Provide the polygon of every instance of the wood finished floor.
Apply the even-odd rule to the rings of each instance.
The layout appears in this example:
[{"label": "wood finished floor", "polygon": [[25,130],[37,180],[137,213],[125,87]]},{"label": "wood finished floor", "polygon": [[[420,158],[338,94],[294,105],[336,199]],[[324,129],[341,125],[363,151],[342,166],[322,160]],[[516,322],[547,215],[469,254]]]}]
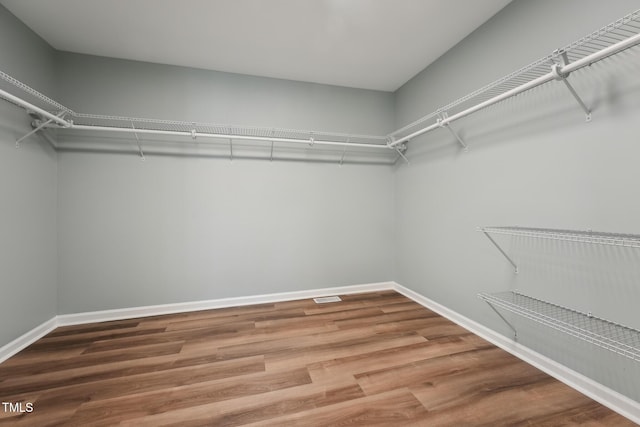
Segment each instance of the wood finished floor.
[{"label": "wood finished floor", "polygon": [[4,402],[33,402],[34,412],[21,414],[0,413],[0,426],[110,426],[237,426],[244,425],[283,426],[347,425],[420,426],[557,426],[561,425],[622,426],[635,424],[456,325],[393,291],[343,296],[343,302],[317,305],[310,299],[58,328],[20,353],[0,365],[0,399]]}]

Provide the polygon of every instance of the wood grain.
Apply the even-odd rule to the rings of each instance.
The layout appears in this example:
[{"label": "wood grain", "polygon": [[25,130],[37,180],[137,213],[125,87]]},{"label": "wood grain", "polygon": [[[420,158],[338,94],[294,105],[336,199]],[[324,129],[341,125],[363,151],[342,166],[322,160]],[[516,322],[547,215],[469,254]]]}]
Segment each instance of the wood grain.
[{"label": "wood grain", "polygon": [[163,426],[237,426],[246,425],[279,426],[398,425],[437,426],[558,425],[627,426],[635,424],[518,359],[412,301],[392,291],[342,296],[342,302],[317,305],[310,299],[141,318],[59,328],[0,365],[0,399],[4,402],[33,402],[32,413],[12,413],[0,410],[0,426]]}]

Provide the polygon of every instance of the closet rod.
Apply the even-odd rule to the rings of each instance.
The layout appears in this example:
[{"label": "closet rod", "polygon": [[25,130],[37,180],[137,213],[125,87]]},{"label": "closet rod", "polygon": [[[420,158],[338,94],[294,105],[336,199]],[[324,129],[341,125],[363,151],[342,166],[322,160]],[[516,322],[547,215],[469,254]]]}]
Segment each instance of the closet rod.
[{"label": "closet rod", "polygon": [[[391,151],[390,147],[386,144],[361,143],[288,137],[280,137],[230,134],[199,132],[194,130],[186,131],[179,131],[155,129],[126,128],[114,126],[80,125],[74,124],[72,120],[64,120],[67,114],[72,118],[80,116],[66,108],[58,116],[0,88],[0,97],[28,111],[38,113],[40,117],[48,119],[50,123],[43,121],[36,121],[36,125],[44,128],[110,132],[122,132],[138,134],[147,134],[190,137],[194,139],[198,137],[218,139],[231,139],[253,141],[261,141],[271,143],[275,142],[311,145],[317,144],[319,145],[357,148],[378,149]],[[37,95],[41,95],[30,88]],[[10,82],[15,81],[11,78]]]},{"label": "closet rod", "polygon": [[446,125],[454,121],[467,116],[482,109],[517,95],[538,86],[558,78],[558,75],[565,76],[572,72],[594,63],[603,59],[640,43],[640,34],[635,35],[582,58],[566,65],[558,67],[557,74],[552,71],[531,81],[510,90],[480,103],[458,113],[445,118],[436,123],[407,135],[388,144],[390,148],[406,142],[414,138]]},{"label": "closet rod", "polygon": [[0,88],[0,98],[3,98],[24,108],[28,111],[33,111],[50,120],[57,123],[58,125],[63,127],[68,128],[72,126],[72,124],[61,117],[51,113],[24,100],[5,91]]},{"label": "closet rod", "polygon": [[[104,126],[68,124],[67,129],[94,131],[117,132],[174,136],[183,136],[193,138],[199,137],[230,140],[228,139],[241,140],[303,144],[307,145],[311,144],[311,139],[289,138],[269,137],[208,133],[203,133],[191,131],[178,131],[132,128]],[[389,147],[385,144],[352,143],[324,140],[319,140],[313,139],[313,144],[335,146],[363,148],[371,148],[389,150]],[[50,124],[44,127],[55,129],[60,127],[59,126]]]}]

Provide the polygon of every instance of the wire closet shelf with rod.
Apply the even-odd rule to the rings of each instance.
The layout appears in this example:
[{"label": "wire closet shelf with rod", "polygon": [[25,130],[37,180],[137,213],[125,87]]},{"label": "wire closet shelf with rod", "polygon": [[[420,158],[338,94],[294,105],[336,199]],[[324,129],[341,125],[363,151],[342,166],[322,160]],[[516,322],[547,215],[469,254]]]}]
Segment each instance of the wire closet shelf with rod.
[{"label": "wire closet shelf with rod", "polygon": [[[0,70],[0,97],[26,110],[34,119],[32,123],[33,130],[16,141],[17,146],[27,137],[34,133],[51,129],[67,132],[79,131],[127,135],[131,140],[134,151],[144,158],[144,136],[165,137],[172,139],[169,143],[178,148],[189,143],[212,142],[224,148],[231,159],[235,156],[234,143],[249,142],[265,146],[263,159],[274,160],[274,153],[286,147],[299,147],[307,150],[321,147],[335,152],[334,161],[342,164],[352,152],[369,153],[384,164],[394,163],[400,159],[410,162],[405,153],[410,140],[437,129],[445,129],[453,135],[458,143],[466,149],[467,145],[451,125],[455,121],[541,85],[556,81],[562,82],[590,121],[593,113],[570,83],[570,74],[640,44],[640,10],[636,10],[612,23],[513,72],[445,105],[409,124],[386,135],[375,135],[325,131],[203,123],[199,122],[114,115],[104,115],[76,112]],[[48,134],[43,134],[58,149],[58,142]]]},{"label": "wire closet shelf with rod", "polygon": [[[640,330],[594,316],[590,313],[586,313],[530,296],[518,291],[506,291],[495,293],[481,293],[477,296],[488,304],[513,332],[516,339],[518,338],[517,328],[502,313],[506,311],[600,347],[636,361],[640,361]],[[491,235],[504,235],[528,238],[558,240],[583,244],[604,245],[631,248],[640,248],[640,235],[557,229],[517,227],[485,227],[479,229],[518,272],[516,263]]]}]

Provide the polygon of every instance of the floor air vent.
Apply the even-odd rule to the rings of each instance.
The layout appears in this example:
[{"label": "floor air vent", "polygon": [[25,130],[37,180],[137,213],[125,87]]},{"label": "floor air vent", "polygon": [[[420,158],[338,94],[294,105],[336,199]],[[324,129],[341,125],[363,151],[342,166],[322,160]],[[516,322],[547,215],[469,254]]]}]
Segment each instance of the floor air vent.
[{"label": "floor air vent", "polygon": [[334,302],[338,302],[342,301],[340,297],[338,296],[327,296],[329,297],[324,297],[314,298],[314,300],[317,304],[321,304]]}]

